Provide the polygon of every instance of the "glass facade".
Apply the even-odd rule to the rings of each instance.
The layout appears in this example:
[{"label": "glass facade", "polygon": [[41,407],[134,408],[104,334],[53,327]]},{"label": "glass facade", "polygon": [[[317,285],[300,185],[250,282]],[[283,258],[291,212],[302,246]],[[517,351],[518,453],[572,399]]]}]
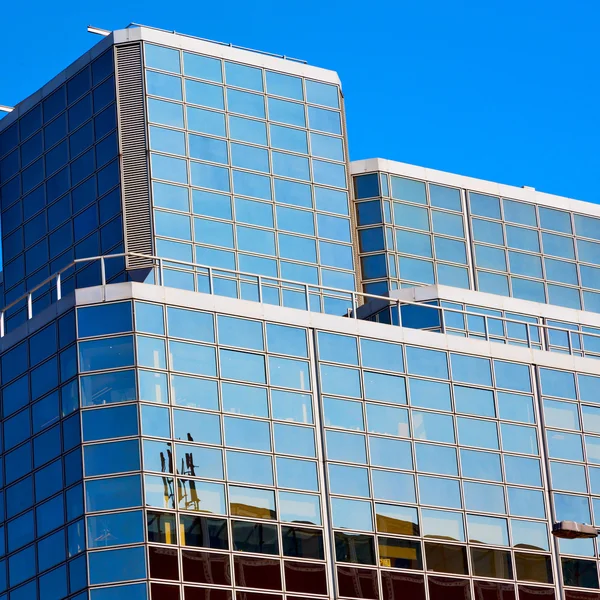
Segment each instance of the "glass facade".
[{"label": "glass facade", "polygon": [[[0,131],[0,196],[4,290],[4,304],[9,304],[75,259],[123,251],[123,232],[121,208],[113,50],[110,49],[73,75],[9,126]],[[64,280],[64,292],[96,282],[99,277],[99,264],[80,268]],[[36,290],[34,300],[38,311],[56,301],[55,292],[46,286]],[[8,316],[15,326],[25,321],[26,312],[23,306],[17,306]],[[110,278],[115,278],[122,269],[112,260]]]},{"label": "glass facade", "polygon": [[[0,316],[0,600],[541,600],[600,600],[600,549],[595,539],[559,540],[551,535],[553,523],[564,519],[600,526],[600,321],[595,313],[597,217],[480,192],[470,187],[375,169],[349,178],[342,93],[331,72],[145,28],[113,33],[115,42],[73,67],[57,86],[0,125],[0,199],[7,304],[74,259],[124,251],[144,233],[162,264],[141,282],[126,283],[125,260],[81,264],[63,277],[61,300],[54,281]],[[149,192],[131,213],[128,124],[118,121],[123,95],[119,47],[136,43],[140,59],[137,83],[147,145],[136,176],[149,184]],[[396,307],[385,302],[364,307],[354,290],[361,277],[365,291],[373,294],[437,284],[455,289]],[[152,219],[148,232],[133,227],[145,208]]]},{"label": "glass facade", "polygon": [[354,176],[359,246],[365,291],[381,295],[390,290],[418,285],[442,284],[591,312],[600,312],[600,219],[589,215],[448,186],[381,172]]},{"label": "glass facade", "polygon": [[[152,194],[156,252],[158,256],[215,267],[343,289],[355,289],[353,249],[349,205],[342,96],[338,85],[167,47],[145,44],[145,79],[151,156]],[[170,266],[165,273],[166,284],[187,289],[205,291],[208,285],[206,277],[194,275],[193,269]],[[215,292],[236,297],[236,281],[217,270]],[[241,293],[254,299],[252,290]]]}]

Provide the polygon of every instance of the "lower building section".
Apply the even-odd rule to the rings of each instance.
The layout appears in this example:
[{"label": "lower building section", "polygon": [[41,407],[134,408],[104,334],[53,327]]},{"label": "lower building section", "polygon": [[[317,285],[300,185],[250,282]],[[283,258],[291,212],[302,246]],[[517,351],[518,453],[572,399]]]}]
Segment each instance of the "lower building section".
[{"label": "lower building section", "polygon": [[600,525],[600,371],[596,359],[347,318],[138,283],[120,283],[77,291],[2,339],[3,469],[0,581],[2,600],[122,600],[307,600],[311,599],[434,600],[599,600],[598,549],[596,540],[556,540],[550,535],[553,521],[570,520]]}]

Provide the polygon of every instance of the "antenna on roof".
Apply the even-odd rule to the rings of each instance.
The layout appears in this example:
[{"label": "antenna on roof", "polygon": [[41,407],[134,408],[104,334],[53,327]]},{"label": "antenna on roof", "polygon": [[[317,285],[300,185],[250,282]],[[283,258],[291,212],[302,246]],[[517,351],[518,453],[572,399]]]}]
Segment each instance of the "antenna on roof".
[{"label": "antenna on roof", "polygon": [[103,36],[107,36],[111,34],[111,31],[89,25],[87,27],[87,32]]}]

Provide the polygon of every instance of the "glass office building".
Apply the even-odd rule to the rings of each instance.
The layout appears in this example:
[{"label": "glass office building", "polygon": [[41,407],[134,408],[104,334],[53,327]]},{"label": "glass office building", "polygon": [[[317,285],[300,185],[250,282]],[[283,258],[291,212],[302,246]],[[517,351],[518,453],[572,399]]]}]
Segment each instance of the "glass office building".
[{"label": "glass office building", "polygon": [[600,210],[595,205],[382,160],[349,163],[341,89],[337,74],[299,62],[140,26],[112,33],[0,122],[0,187],[5,307],[0,313],[0,600],[600,600],[599,547],[595,539],[559,540],[551,535],[553,522],[565,520],[600,525],[600,327],[597,273]]}]

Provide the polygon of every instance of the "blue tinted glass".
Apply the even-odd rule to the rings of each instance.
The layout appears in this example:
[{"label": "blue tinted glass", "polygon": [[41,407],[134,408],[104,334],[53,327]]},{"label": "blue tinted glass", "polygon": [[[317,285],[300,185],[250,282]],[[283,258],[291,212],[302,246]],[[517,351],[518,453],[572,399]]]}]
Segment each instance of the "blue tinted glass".
[{"label": "blue tinted glass", "polygon": [[459,438],[459,442],[464,445],[474,446],[484,448],[495,449],[499,449],[497,426],[495,422],[458,417],[457,422]]},{"label": "blue tinted glass", "polygon": [[576,399],[575,384],[573,373],[548,369],[540,369],[540,375],[542,387],[542,393],[571,399]]},{"label": "blue tinted glass", "polygon": [[[548,441],[548,454],[553,458],[582,461],[583,455],[581,439],[580,435],[562,432],[548,430],[546,434]],[[587,448],[590,462],[594,462],[594,452],[592,448],[588,447]],[[587,438],[586,445],[587,447]]]},{"label": "blue tinted glass", "polygon": [[418,476],[420,501],[425,504],[431,504],[451,508],[461,508],[462,504],[460,496],[459,480],[447,479],[425,476]]},{"label": "blue tinted glass", "polygon": [[465,504],[467,509],[472,510],[501,513],[506,513],[503,487],[494,485],[470,482],[464,482]]},{"label": "blue tinted glass", "polygon": [[496,385],[501,388],[517,391],[530,392],[531,390],[530,371],[528,365],[504,362],[494,360],[494,368]]},{"label": "blue tinted glass", "polygon": [[179,51],[174,49],[154,45],[145,43],[145,54],[146,66],[162,70],[176,73],[180,73],[180,62]]},{"label": "blue tinted glass", "polygon": [[124,441],[90,445],[85,447],[84,454],[85,471],[87,476],[91,476],[137,470],[140,470],[140,465],[139,446],[137,440]]},{"label": "blue tinted glass", "polygon": [[458,466],[455,448],[427,444],[417,443],[415,446],[417,465],[417,470],[428,472],[449,475],[458,475]]},{"label": "blue tinted glass", "polygon": [[261,355],[235,351],[220,349],[219,354],[221,366],[221,376],[227,378],[258,383],[266,383],[265,364],[264,357]]},{"label": "blue tinted glass", "polygon": [[187,120],[187,125],[189,130],[218,136],[225,137],[225,118],[224,114],[199,108],[189,106],[186,108]]},{"label": "blue tinted glass", "polygon": [[90,583],[91,585],[104,583],[140,579],[146,578],[146,570],[145,551],[143,547],[134,547],[125,549],[102,551],[104,552],[93,552],[89,554],[89,571]]},{"label": "blue tinted glass", "polygon": [[451,354],[452,375],[454,380],[470,383],[477,385],[485,385],[492,386],[490,364],[490,360],[463,355]]},{"label": "blue tinted glass", "polygon": [[507,482],[512,483],[537,486],[541,486],[541,478],[539,460],[530,458],[505,455],[504,459]]},{"label": "blue tinted glass", "polygon": [[133,405],[131,405],[121,407],[105,408],[82,412],[83,441],[93,441],[102,439],[134,436],[138,434],[137,412],[137,407]]},{"label": "blue tinted glass", "polygon": [[81,367],[83,371],[89,371],[120,367],[132,365],[134,360],[133,351],[133,340],[132,336],[122,336],[124,337],[111,338],[82,342],[79,345],[79,358]]},{"label": "blue tinted glass", "polygon": [[346,433],[328,430],[326,433],[327,451],[327,455],[330,460],[343,460],[351,462],[366,463],[366,459],[365,436],[356,434]]},{"label": "blue tinted glass", "polygon": [[463,476],[475,479],[484,479],[496,481],[502,481],[502,475],[500,459],[500,455],[493,453],[476,451],[474,450],[460,449],[461,461],[461,468]]},{"label": "blue tinted glass", "polygon": [[413,436],[417,439],[450,443],[454,443],[455,439],[454,434],[453,416],[434,413],[417,411],[413,410],[412,414],[413,430]]},{"label": "blue tinted glass", "polygon": [[232,446],[257,450],[271,451],[270,428],[267,422],[231,417],[225,417],[225,442],[228,446]]},{"label": "blue tinted glass", "polygon": [[215,352],[214,348],[181,342],[169,341],[169,349],[172,369],[195,374],[216,376]]},{"label": "blue tinted glass", "polygon": [[192,158],[225,164],[228,164],[227,144],[224,140],[220,140],[203,136],[190,134],[188,137],[189,145],[189,156]]},{"label": "blue tinted glass", "polygon": [[306,330],[302,329],[272,324],[267,324],[267,335],[269,351],[284,354],[288,354],[301,357],[307,357]]},{"label": "blue tinted glass", "polygon": [[408,366],[407,369],[409,373],[413,374],[448,379],[447,355],[443,352],[408,346],[406,349]]},{"label": "blue tinted glass", "polygon": [[476,415],[490,417],[495,417],[494,397],[492,390],[483,390],[469,387],[455,386],[454,391],[456,411]]},{"label": "blue tinted glass", "polygon": [[176,127],[183,128],[183,109],[182,105],[150,98],[148,102],[149,120],[152,122]]},{"label": "blue tinted glass", "polygon": [[304,110],[304,105],[268,97],[268,105],[269,119],[273,121],[278,121],[282,123],[304,127],[306,126]]},{"label": "blue tinted glass", "polygon": [[141,497],[141,483],[139,474],[121,477],[108,478],[86,481],[85,485],[86,497],[86,504],[88,511],[99,511],[117,509],[140,506],[142,502]]},{"label": "blue tinted glass", "polygon": [[143,513],[139,511],[130,512],[116,513],[91,517],[87,518],[87,531],[88,547],[92,548],[134,543],[140,543],[144,541],[144,530]]},{"label": "blue tinted glass", "polygon": [[211,81],[222,82],[221,61],[217,59],[190,53],[184,51],[183,58],[185,75],[188,75]]},{"label": "blue tinted glass", "polygon": [[156,154],[151,154],[151,165],[153,177],[177,183],[188,183],[187,164],[185,160],[174,158]]},{"label": "blue tinted glass", "polygon": [[262,70],[257,68],[230,62],[225,62],[225,74],[227,84],[257,91],[263,91]]},{"label": "blue tinted glass", "polygon": [[249,116],[265,119],[265,109],[264,96],[227,88],[227,107],[229,112],[239,113]]},{"label": "blue tinted glass", "polygon": [[146,71],[147,93],[151,95],[160,96],[176,100],[182,100],[182,93],[181,78],[152,71]]},{"label": "blue tinted glass", "polygon": [[[223,110],[224,106],[223,87],[186,79],[185,81],[186,101],[188,103],[203,105],[213,108]],[[220,73],[220,65],[219,67],[219,75]]]},{"label": "blue tinted glass", "polygon": [[265,145],[267,145],[266,123],[231,115],[228,116],[229,126],[229,134],[232,139]]},{"label": "blue tinted glass", "polygon": [[209,414],[184,410],[173,410],[174,434],[174,438],[183,440],[219,444],[221,443],[220,424],[220,419],[218,415]]}]

